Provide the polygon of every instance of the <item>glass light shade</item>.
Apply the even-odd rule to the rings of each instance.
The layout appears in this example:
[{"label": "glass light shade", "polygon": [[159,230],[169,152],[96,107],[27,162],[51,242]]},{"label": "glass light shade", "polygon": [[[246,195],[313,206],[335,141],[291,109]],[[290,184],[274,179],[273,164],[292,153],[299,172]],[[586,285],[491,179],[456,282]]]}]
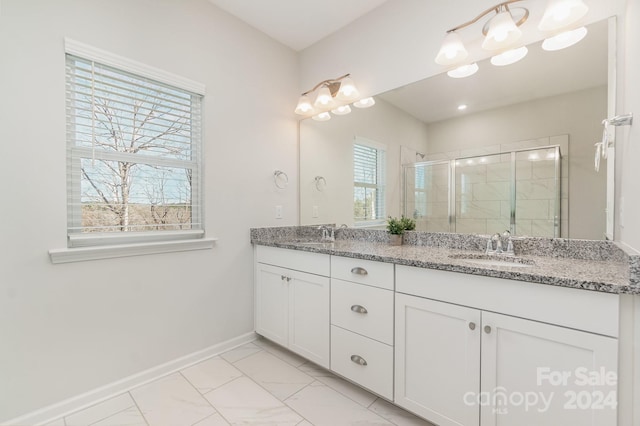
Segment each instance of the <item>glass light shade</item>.
[{"label": "glass light shade", "polygon": [[580,0],[550,0],[547,5],[543,17],[538,26],[539,31],[552,31],[566,27],[576,22],[580,19],[585,16],[588,11],[588,7]]},{"label": "glass light shade", "polygon": [[505,48],[510,46],[520,38],[522,34],[521,30],[517,27],[509,11],[501,12],[491,19],[488,32],[482,44],[482,48],[488,50],[495,50]]},{"label": "glass light shade", "polygon": [[317,109],[330,109],[336,107],[334,100],[328,87],[324,86],[319,89],[314,105]]},{"label": "glass light shade", "polygon": [[338,115],[345,115],[350,113],[351,111],[351,107],[350,109],[349,105],[344,105],[340,106],[335,109],[331,110],[332,113]]},{"label": "glass light shade", "polygon": [[450,32],[445,37],[441,47],[435,59],[435,62],[441,65],[451,65],[462,62],[469,55],[459,35],[454,32]]},{"label": "glass light shade", "polygon": [[295,110],[295,113],[301,115],[308,115],[313,114],[314,110],[313,106],[310,99],[307,95],[302,95],[299,99],[297,106]]},{"label": "glass light shade", "polygon": [[512,64],[517,62],[524,58],[528,54],[528,50],[526,46],[522,46],[522,47],[506,51],[498,55],[492,57],[490,61],[493,65],[498,66],[504,66]]},{"label": "glass light shade", "polygon": [[577,43],[585,37],[587,33],[587,29],[585,27],[581,27],[574,30],[564,32],[557,35],[544,40],[542,44],[543,50],[549,51],[553,51],[560,50],[573,45]]},{"label": "glass light shade", "polygon": [[318,121],[327,121],[331,119],[331,114],[330,116],[329,112],[322,112],[322,113],[312,116],[312,119]]},{"label": "glass light shade", "polygon": [[478,71],[479,67],[478,67],[477,63],[471,63],[473,64],[464,65],[453,70],[447,71],[447,75],[453,78],[462,78],[470,76],[474,74]]},{"label": "glass light shade", "polygon": [[367,108],[372,106],[375,105],[375,101],[373,97],[367,97],[353,103],[353,107],[354,106],[358,108]]},{"label": "glass light shade", "polygon": [[353,81],[350,77],[346,77],[341,80],[340,88],[336,97],[341,100],[349,102],[354,100],[359,97],[359,92],[356,87]]}]

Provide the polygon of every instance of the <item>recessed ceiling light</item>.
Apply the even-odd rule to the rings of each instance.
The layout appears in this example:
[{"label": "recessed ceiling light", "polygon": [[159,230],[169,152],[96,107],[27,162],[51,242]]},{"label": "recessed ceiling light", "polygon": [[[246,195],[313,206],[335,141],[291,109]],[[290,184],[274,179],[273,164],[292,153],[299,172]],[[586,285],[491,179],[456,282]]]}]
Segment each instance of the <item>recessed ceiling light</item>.
[{"label": "recessed ceiling light", "polygon": [[463,110],[467,109],[467,105],[466,104],[462,104],[460,105],[456,108],[460,111],[464,111]]}]

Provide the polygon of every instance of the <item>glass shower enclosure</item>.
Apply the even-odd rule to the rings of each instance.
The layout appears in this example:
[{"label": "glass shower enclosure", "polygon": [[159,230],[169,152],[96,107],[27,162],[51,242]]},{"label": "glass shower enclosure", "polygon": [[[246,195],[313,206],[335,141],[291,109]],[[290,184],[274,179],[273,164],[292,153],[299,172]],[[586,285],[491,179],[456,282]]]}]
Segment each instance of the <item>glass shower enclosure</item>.
[{"label": "glass shower enclosure", "polygon": [[502,153],[437,161],[422,162],[404,165],[404,215],[416,219],[416,230],[431,232],[449,232],[487,234],[509,230],[513,235],[526,236],[561,237],[561,169],[560,146],[547,146]]}]

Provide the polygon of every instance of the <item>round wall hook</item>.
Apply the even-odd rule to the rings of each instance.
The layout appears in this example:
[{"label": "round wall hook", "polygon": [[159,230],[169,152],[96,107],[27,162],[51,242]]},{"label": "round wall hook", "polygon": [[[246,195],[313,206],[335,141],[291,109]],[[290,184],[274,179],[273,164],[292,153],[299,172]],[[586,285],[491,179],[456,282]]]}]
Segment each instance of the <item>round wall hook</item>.
[{"label": "round wall hook", "polygon": [[288,175],[284,172],[280,170],[275,170],[274,173],[274,183],[277,188],[282,189],[286,188],[289,182]]},{"label": "round wall hook", "polygon": [[321,176],[317,176],[313,179],[315,180],[315,185],[317,190],[322,192],[327,183],[325,178]]}]

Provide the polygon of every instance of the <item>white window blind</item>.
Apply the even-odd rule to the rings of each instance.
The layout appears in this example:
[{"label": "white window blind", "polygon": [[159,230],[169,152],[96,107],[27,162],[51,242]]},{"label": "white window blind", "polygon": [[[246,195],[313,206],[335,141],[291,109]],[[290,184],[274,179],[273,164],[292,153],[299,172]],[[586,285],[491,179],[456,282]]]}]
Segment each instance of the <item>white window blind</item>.
[{"label": "white window blind", "polygon": [[201,95],[68,53],[66,60],[68,229],[69,247],[194,238],[203,236],[201,172],[201,109],[202,99]]},{"label": "white window blind", "polygon": [[379,224],[385,220],[385,151],[379,147],[372,146],[362,143],[354,143],[354,220],[357,225]]}]

